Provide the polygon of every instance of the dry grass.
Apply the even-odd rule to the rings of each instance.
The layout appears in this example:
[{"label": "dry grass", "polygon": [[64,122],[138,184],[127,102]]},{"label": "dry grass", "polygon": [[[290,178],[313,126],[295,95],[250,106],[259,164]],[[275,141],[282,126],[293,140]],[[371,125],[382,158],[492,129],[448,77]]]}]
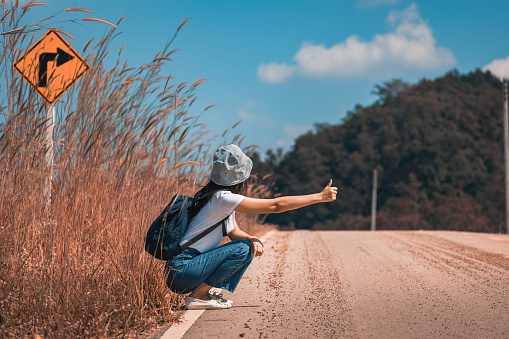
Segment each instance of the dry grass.
[{"label": "dry grass", "polygon": [[[4,117],[0,130],[0,337],[23,337],[35,334],[50,337],[131,337],[164,322],[172,322],[178,315],[179,297],[166,288],[162,269],[164,262],[154,259],[143,251],[143,238],[150,223],[161,211],[175,192],[193,194],[209,169],[208,165],[198,166],[200,160],[209,159],[210,145],[222,144],[216,139],[210,139],[202,124],[188,112],[195,98],[194,91],[201,79],[191,86],[173,83],[173,78],[161,74],[161,67],[170,60],[172,38],[160,53],[149,63],[139,68],[129,68],[127,64],[118,62],[111,69],[104,66],[109,44],[115,34],[115,27],[93,46],[90,41],[84,49],[91,48],[86,60],[92,68],[58,101],[55,131],[55,163],[51,169],[44,164],[47,146],[44,142],[47,106],[12,68],[12,64],[36,40],[32,25],[27,29],[18,26],[22,16],[35,5],[20,7],[16,3],[9,9],[10,1],[2,0],[0,8],[4,10],[2,42],[3,53],[0,57],[0,112]],[[52,176],[51,204],[48,209],[43,184]],[[252,195],[264,195],[266,189],[252,186]],[[242,224],[252,227],[256,220],[244,217]],[[239,142],[241,136],[235,135],[234,141]]]}]

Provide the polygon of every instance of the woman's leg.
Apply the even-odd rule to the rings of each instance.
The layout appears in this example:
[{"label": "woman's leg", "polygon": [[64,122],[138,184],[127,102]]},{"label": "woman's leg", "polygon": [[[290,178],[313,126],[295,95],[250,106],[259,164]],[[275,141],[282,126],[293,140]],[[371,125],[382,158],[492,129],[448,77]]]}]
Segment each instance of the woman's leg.
[{"label": "woman's leg", "polygon": [[183,257],[168,263],[173,266],[169,273],[167,283],[171,289],[178,292],[187,293],[195,290],[199,287],[197,294],[202,294],[206,289],[207,293],[211,286],[224,289],[233,292],[252,259],[249,242],[245,240],[236,240],[223,245],[208,252],[195,256],[193,255],[187,256],[186,252],[182,253]]},{"label": "woman's leg", "polygon": [[210,300],[209,292],[212,287],[204,283],[201,283],[198,287],[193,290],[189,296],[190,297],[199,299],[204,300]]},{"label": "woman's leg", "polygon": [[233,293],[252,260],[253,256],[251,253],[251,244],[245,240],[235,240],[222,246],[231,245],[236,248],[231,253],[229,257],[224,260],[221,264],[217,266],[215,270],[203,282],[210,286],[227,290]]}]

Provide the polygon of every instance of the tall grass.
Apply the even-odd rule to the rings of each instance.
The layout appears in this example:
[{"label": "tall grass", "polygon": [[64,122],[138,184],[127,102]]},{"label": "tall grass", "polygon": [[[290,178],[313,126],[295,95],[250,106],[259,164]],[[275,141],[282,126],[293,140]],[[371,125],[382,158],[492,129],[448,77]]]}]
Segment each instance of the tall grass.
[{"label": "tall grass", "polygon": [[[109,45],[116,33],[114,26],[103,39],[90,41],[81,52],[91,69],[56,104],[57,116],[54,135],[55,147],[55,160],[53,168],[48,168],[44,161],[48,146],[44,141],[46,129],[46,105],[11,66],[35,40],[37,31],[30,27],[23,29],[17,26],[25,13],[32,8],[2,0],[0,8],[4,14],[1,38],[3,53],[0,57],[0,113],[5,118],[0,128],[0,335],[13,337],[37,335],[53,337],[103,337],[130,336],[151,328],[158,323],[171,322],[178,316],[180,297],[166,289],[162,268],[164,264],[146,254],[143,249],[143,238],[150,223],[164,207],[174,193],[192,194],[205,177],[210,165],[199,162],[210,157],[211,145],[218,146],[225,135],[213,139],[189,110],[196,97],[195,90],[203,78],[192,84],[176,83],[174,78],[162,74],[162,66],[171,60],[173,37],[151,61],[139,68],[132,68],[119,61],[112,67],[105,66]],[[51,204],[47,205],[44,187],[47,179],[52,178]],[[262,188],[252,188],[252,194],[264,195],[268,192]],[[253,219],[246,219],[246,224],[252,223]],[[240,142],[236,134],[233,141]]]}]

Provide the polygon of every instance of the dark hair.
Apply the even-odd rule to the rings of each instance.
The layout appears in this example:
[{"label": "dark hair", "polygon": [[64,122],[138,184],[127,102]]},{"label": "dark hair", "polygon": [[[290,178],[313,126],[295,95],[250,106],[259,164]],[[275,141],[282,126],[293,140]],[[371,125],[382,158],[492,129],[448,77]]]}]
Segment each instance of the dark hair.
[{"label": "dark hair", "polygon": [[[235,185],[229,186],[224,186],[213,183],[215,182],[210,181],[203,187],[194,195],[194,201],[191,206],[191,217],[196,216],[199,212],[210,200],[215,193],[219,191],[229,191],[235,194],[245,195],[247,191],[247,180],[242,182]],[[207,196],[206,198],[198,199],[205,196]]]}]

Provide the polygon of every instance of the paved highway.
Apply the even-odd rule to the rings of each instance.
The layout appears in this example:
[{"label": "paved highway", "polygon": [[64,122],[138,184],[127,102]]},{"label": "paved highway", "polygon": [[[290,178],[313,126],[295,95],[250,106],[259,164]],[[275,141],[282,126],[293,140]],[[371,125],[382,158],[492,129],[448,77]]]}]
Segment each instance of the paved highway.
[{"label": "paved highway", "polygon": [[227,298],[234,300],[234,307],[227,310],[205,311],[186,333],[183,338],[423,338],[448,337],[471,338],[509,338],[509,235],[435,231],[379,231],[375,232],[343,231],[289,231],[275,233],[266,243],[266,254],[253,262],[234,294],[224,293]]}]

